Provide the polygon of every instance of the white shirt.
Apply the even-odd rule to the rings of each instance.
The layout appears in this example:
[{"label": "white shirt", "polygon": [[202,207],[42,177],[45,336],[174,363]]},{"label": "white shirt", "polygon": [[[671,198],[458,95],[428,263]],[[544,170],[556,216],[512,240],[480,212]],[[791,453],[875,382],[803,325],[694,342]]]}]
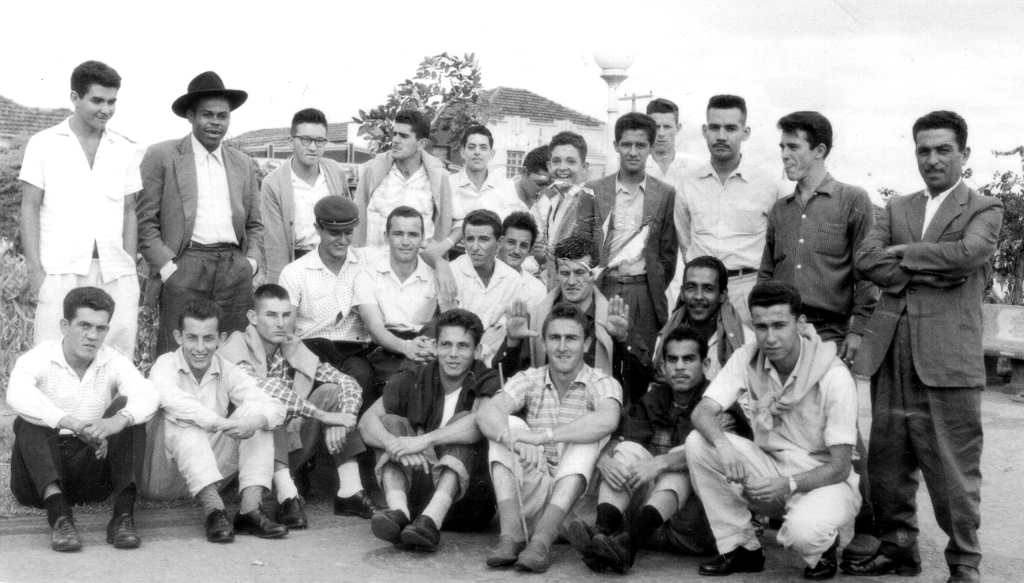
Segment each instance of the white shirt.
[{"label": "white shirt", "polygon": [[481,319],[485,330],[481,343],[485,348],[484,356],[495,353],[505,339],[505,310],[523,296],[521,275],[502,261],[495,260],[495,268],[488,285],[484,285],[468,255],[461,255],[450,264],[457,287],[459,307],[475,314]]},{"label": "white shirt", "polygon": [[674,216],[681,249],[685,250],[686,262],[706,254],[722,260],[727,269],[759,268],[765,244],[768,213],[776,201],[784,195],[781,180],[758,168],[749,165],[741,158],[740,164],[728,177],[723,185],[710,162],[702,164],[686,175],[681,189],[677,193]]},{"label": "white shirt", "polygon": [[642,226],[647,181],[646,176],[638,186],[635,193],[631,193],[622,183],[616,180],[616,191],[613,210],[609,215],[605,249],[601,253],[606,259],[608,267],[615,270],[617,276],[634,276],[646,273],[646,265],[644,254],[649,229]]},{"label": "white shirt", "polygon": [[[56,428],[62,417],[71,416],[83,422],[101,418],[112,402],[114,394],[124,396],[128,399],[124,410],[131,414],[137,424],[144,423],[153,417],[159,404],[158,394],[152,383],[141,375],[130,360],[116,349],[102,346],[81,379],[65,359],[61,340],[41,343],[18,358],[10,377],[7,389],[7,402],[16,413],[30,422]],[[60,433],[71,433],[66,428]]]},{"label": "white shirt", "polygon": [[239,243],[233,228],[229,188],[223,156],[223,148],[220,144],[213,152],[209,152],[196,138],[194,134],[190,134],[196,168],[197,186],[197,207],[194,226],[191,240],[200,244]]},{"label": "white shirt", "polygon": [[308,251],[316,248],[321,240],[314,227],[315,217],[313,210],[317,202],[330,194],[325,177],[325,170],[321,167],[320,171],[312,187],[291,169],[292,184],[294,197],[294,221],[293,225],[294,239],[294,248]]},{"label": "white shirt", "polygon": [[423,241],[431,240],[435,229],[433,220],[435,207],[429,179],[422,164],[407,180],[397,166],[393,164],[390,170],[377,188],[371,195],[367,204],[367,233],[366,246],[385,249],[389,246],[385,236],[386,220],[391,211],[400,206],[409,206],[420,212],[424,221]]},{"label": "white shirt", "polygon": [[354,287],[357,274],[372,265],[382,257],[386,257],[386,252],[374,249],[349,247],[346,260],[336,276],[327,268],[315,250],[284,267],[279,278],[279,284],[288,291],[292,305],[296,307],[296,333],[301,339],[324,338],[332,341],[369,342],[369,334],[357,310],[353,309]]},{"label": "white shirt", "polygon": [[691,170],[693,160],[677,151],[674,158],[670,164],[667,172],[662,172],[660,165],[656,161],[653,153],[648,157],[646,165],[646,173],[651,176],[675,188],[677,193],[681,190],[684,177]]},{"label": "white shirt", "polygon": [[102,132],[94,161],[91,169],[80,142],[70,128],[69,119],[40,132],[30,138],[26,148],[19,179],[44,191],[40,214],[40,257],[43,269],[48,274],[67,274],[88,275],[95,247],[98,251],[101,273],[104,283],[136,272],[135,259],[123,249],[124,198],[142,189],[138,150],[128,140],[109,130]]},{"label": "white shirt", "polygon": [[522,282],[522,293],[519,299],[525,303],[529,309],[537,305],[545,299],[548,293],[547,288],[542,281],[530,273],[526,269],[522,269],[519,274]]},{"label": "white shirt", "polygon": [[415,271],[404,281],[400,281],[392,268],[389,256],[385,256],[367,269],[360,272],[355,279],[354,305],[374,304],[378,306],[382,313],[385,327],[391,331],[418,332],[432,320],[437,309],[437,294],[433,269],[418,257]]},{"label": "white shirt", "polygon": [[473,184],[465,168],[457,174],[450,175],[449,179],[452,191],[456,195],[454,199],[461,209],[459,214],[463,216],[475,210],[482,209],[494,211],[502,221],[511,213],[517,211],[528,211],[528,207],[519,198],[512,183],[492,171],[488,171],[486,179],[479,189]]},{"label": "white shirt", "polygon": [[455,414],[458,401],[463,389],[461,387],[453,392],[445,395],[443,409],[443,413],[440,426],[442,427],[446,426]]},{"label": "white shirt", "polygon": [[921,234],[922,240],[927,230],[929,225],[943,202],[954,189],[962,182],[962,178],[949,189],[942,192],[936,196],[932,197],[926,189],[924,194],[927,198],[924,220]]}]

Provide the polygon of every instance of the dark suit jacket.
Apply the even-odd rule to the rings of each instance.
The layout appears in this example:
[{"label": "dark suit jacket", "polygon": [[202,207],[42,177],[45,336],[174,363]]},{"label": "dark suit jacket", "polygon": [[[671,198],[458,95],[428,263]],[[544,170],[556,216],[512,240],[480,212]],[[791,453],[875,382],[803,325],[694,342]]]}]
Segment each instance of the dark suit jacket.
[{"label": "dark suit jacket", "polygon": [[[1003,213],[1002,204],[997,198],[981,195],[961,182],[940,205],[923,238],[921,234],[928,195],[924,191],[891,199],[871,232],[857,249],[855,266],[880,288],[881,295],[868,325],[854,371],[871,376],[878,370],[891,344],[897,323],[905,309],[909,317],[913,361],[918,376],[925,385],[933,387],[983,387],[985,383],[982,340],[982,302],[987,281],[988,265],[995,251]],[[909,283],[912,274],[933,274],[951,278],[967,277],[962,284],[941,288]],[[903,259],[885,252],[887,246],[907,244]]]},{"label": "dark suit jacket", "polygon": [[[648,284],[660,326],[668,320],[666,289],[674,274],[678,249],[677,236],[673,221],[676,191],[673,187],[648,175],[644,202],[643,223],[651,225],[644,253]],[[616,173],[587,183],[586,187],[594,191],[595,197],[580,197],[580,217],[596,216],[599,224],[580,225],[580,231],[592,237],[602,250],[606,233],[603,228],[615,204]],[[603,274],[596,284],[603,290]],[[609,258],[601,256],[601,265],[606,265]],[[596,204],[596,213],[592,209]]]},{"label": "dark suit jacket", "polygon": [[[148,148],[141,163],[143,189],[137,198],[139,249],[147,261],[154,277],[168,261],[175,260],[183,253],[191,239],[197,210],[197,183],[195,162],[190,135],[181,139],[157,143]],[[225,144],[222,148],[229,189],[233,228],[242,252],[263,266],[263,227],[260,210],[260,192],[251,157]]]}]

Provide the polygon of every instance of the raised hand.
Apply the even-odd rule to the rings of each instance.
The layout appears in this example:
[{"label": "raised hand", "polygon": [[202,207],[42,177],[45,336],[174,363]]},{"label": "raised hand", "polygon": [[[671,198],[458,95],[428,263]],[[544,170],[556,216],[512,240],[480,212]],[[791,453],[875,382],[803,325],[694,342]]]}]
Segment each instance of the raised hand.
[{"label": "raised hand", "polygon": [[630,322],[630,313],[628,304],[626,304],[624,299],[617,295],[609,301],[606,325],[607,331],[611,337],[621,342],[625,340],[628,333]]},{"label": "raised hand", "polygon": [[518,346],[519,342],[525,339],[539,337],[539,334],[529,328],[529,312],[524,302],[518,300],[506,309],[506,333],[510,346]]}]

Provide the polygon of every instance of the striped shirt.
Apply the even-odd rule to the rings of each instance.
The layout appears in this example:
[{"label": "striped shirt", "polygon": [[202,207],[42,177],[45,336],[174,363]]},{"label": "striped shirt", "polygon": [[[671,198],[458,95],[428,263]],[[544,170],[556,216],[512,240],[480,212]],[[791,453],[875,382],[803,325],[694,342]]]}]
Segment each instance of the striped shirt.
[{"label": "striped shirt", "polygon": [[[295,370],[287,361],[281,351],[277,350],[273,356],[268,359],[268,371],[266,377],[260,377],[249,362],[242,362],[237,365],[256,380],[258,385],[271,396],[276,398],[284,404],[287,412],[286,421],[298,416],[312,418],[317,408],[292,390]],[[335,384],[341,388],[341,399],[333,406],[334,411],[357,415],[362,402],[361,389],[353,378],[339,371],[328,363],[320,362],[316,370],[314,381],[325,384]]]},{"label": "striped shirt", "polygon": [[[574,421],[584,415],[595,411],[599,402],[607,397],[622,405],[622,390],[618,380],[585,364],[565,394],[560,398],[549,375],[547,365],[522,371],[511,378],[501,391],[514,399],[517,411],[522,416],[531,430],[547,430]],[[544,447],[549,466],[556,467],[559,459],[556,443],[548,443]]]}]

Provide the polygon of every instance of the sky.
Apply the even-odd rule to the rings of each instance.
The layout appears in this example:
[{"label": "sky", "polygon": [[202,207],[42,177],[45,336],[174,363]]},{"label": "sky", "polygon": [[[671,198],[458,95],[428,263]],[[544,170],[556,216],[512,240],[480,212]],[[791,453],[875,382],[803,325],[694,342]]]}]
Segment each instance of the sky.
[{"label": "sky", "polygon": [[1024,143],[1024,53],[1024,3],[1011,0],[860,0],[762,2],[758,0],[536,2],[531,0],[500,3],[348,2],[235,2],[183,0],[160,3],[114,0],[101,3],[25,1],[3,8],[8,23],[4,35],[9,54],[0,65],[0,94],[26,106],[69,107],[69,72],[83,60],[98,59],[116,68],[123,78],[116,114],[108,127],[142,144],[186,136],[188,124],[170,111],[171,102],[185,92],[189,80],[204,70],[215,70],[229,87],[249,91],[249,101],[232,116],[231,134],[288,124],[294,111],[308,106],[323,109],[331,122],[346,122],[360,110],[378,106],[397,83],[413,75],[424,55],[476,53],[482,68],[484,85],[525,88],[604,121],[608,91],[592,56],[597,49],[635,55],[619,94],[649,94],[674,100],[681,108],[680,152],[702,161],[709,157],[700,132],[708,97],[724,92],[746,98],[751,137],[742,148],[751,161],[781,174],[776,121],[788,112],[817,109],[832,121],[836,138],[827,166],[838,180],[866,187],[871,194],[883,186],[905,193],[921,189],[910,130],[915,119],[932,110],[954,109],[968,121],[974,186],[987,183],[995,171],[1020,170],[1019,159],[993,157],[992,150],[1009,150]]}]

